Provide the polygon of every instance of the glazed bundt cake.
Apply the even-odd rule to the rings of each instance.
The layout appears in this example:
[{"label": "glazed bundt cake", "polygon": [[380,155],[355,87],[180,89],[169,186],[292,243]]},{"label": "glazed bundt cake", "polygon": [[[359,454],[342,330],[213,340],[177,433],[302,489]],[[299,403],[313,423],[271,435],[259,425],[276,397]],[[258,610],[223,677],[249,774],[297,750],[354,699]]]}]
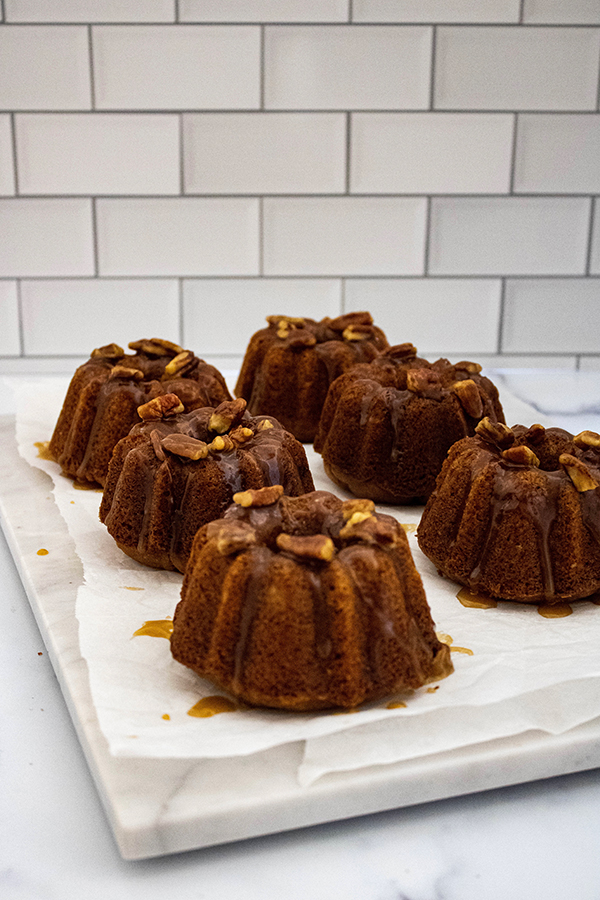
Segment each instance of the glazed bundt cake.
[{"label": "glazed bundt cake", "polygon": [[186,410],[207,406],[213,406],[231,398],[224,379],[217,369],[194,356],[192,352],[166,340],[153,338],[131,342],[128,347],[135,352],[127,354],[115,343],[94,350],[89,360],[77,369],[70,383],[49,447],[50,454],[60,465],[64,473],[83,483],[96,483],[104,485],[109,462],[114,446],[138,421],[137,408],[155,397],[169,393],[176,393]]},{"label": "glazed bundt cake", "polygon": [[281,486],[239,493],[223,518],[202,528],[196,536],[175,615],[171,643],[173,658],[250,704],[294,710],[307,710],[334,707],[349,708],[438,679],[453,671],[448,647],[437,639],[425,594],[402,527],[391,516],[374,514],[374,503],[360,499],[343,502],[327,491],[316,491],[297,498],[282,496]]},{"label": "glazed bundt cake", "polygon": [[381,502],[402,504],[418,501],[424,502],[431,493],[447,452],[454,442],[474,432],[475,425],[484,416],[505,422],[497,390],[490,380],[480,374],[481,366],[470,361],[452,365],[444,358],[432,363],[417,357],[413,344],[401,344],[387,349],[369,365],[358,365],[338,378],[332,385],[327,396],[314,445],[315,450],[322,454],[325,471],[335,483],[354,494]]},{"label": "glazed bundt cake", "polygon": [[370,361],[389,345],[382,330],[375,326],[369,312],[354,312],[333,319],[325,318],[319,322],[312,319],[281,316],[267,316],[269,326],[253,335],[247,348],[235,390],[235,395],[247,399],[249,413],[273,415],[302,442],[313,442],[328,387],[332,381],[355,364]]},{"label": "glazed bundt cake", "polygon": [[477,425],[476,436],[465,438],[451,448],[438,479],[436,489],[428,501],[418,529],[418,545],[442,574],[476,592],[500,599],[546,604],[558,604],[592,595],[600,589],[600,435],[587,430],[575,436],[559,428],[544,429],[541,425],[505,427],[486,418]]},{"label": "glazed bundt cake", "polygon": [[196,531],[210,520],[220,517],[230,504],[235,492],[281,483],[286,493],[297,495],[313,490],[314,486],[303,446],[273,418],[249,416],[244,399],[223,402],[216,408],[199,408],[186,413],[176,394],[162,394],[137,409],[141,420],[115,447],[100,508],[100,518],[121,549],[134,560],[153,567],[184,571]]}]

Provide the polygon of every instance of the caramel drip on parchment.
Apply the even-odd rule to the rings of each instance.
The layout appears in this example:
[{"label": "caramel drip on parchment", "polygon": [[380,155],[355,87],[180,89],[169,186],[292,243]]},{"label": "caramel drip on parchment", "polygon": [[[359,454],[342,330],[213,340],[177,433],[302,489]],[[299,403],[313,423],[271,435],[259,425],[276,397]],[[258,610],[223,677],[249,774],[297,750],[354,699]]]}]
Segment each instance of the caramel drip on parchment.
[{"label": "caramel drip on parchment", "polygon": [[49,554],[49,552],[48,550],[44,548],[40,548],[37,552],[37,555],[40,556],[44,556]]},{"label": "caramel drip on parchment", "polygon": [[147,636],[165,638],[169,639],[173,630],[173,621],[170,619],[165,619],[161,620],[149,620],[144,623],[141,628],[137,629],[132,636]]},{"label": "caramel drip on parchment", "polygon": [[470,656],[473,655],[473,651],[468,648],[460,646],[455,646],[453,643],[453,638],[449,635],[441,632],[436,634],[437,639],[448,646],[451,652],[456,652],[465,654]]},{"label": "caramel drip on parchment", "polygon": [[46,460],[54,461],[54,458],[50,452],[49,447],[50,441],[37,441],[39,442],[34,442],[34,446],[37,448],[38,452],[37,454],[38,458]]},{"label": "caramel drip on parchment", "polygon": [[223,696],[217,695],[203,698],[199,701],[187,711],[188,716],[204,718],[222,713],[239,711],[242,707],[238,706],[235,702]]},{"label": "caramel drip on parchment", "polygon": [[480,593],[474,593],[467,588],[463,588],[458,592],[457,597],[462,605],[468,608],[476,608],[480,609],[497,608],[497,600]]},{"label": "caramel drip on parchment", "polygon": [[546,618],[560,618],[568,616],[574,612],[570,604],[564,603],[563,604],[547,605],[539,605],[537,610],[540,615]]}]

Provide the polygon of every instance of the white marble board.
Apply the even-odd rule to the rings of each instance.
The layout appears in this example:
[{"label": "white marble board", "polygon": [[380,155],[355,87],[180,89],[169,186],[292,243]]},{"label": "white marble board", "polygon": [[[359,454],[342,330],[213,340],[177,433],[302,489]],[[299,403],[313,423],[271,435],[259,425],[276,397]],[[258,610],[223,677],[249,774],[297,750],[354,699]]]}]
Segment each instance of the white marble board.
[{"label": "white marble board", "polygon": [[[483,790],[600,766],[600,719],[555,736],[536,731],[396,764],[325,776],[306,788],[297,784],[296,773],[303,749],[300,741],[244,758],[206,760],[121,758],[110,756],[98,725],[90,695],[85,661],[80,656],[74,606],[82,571],[69,534],[51,496],[49,478],[23,461],[16,450],[13,417],[0,416],[0,516],[2,525],[122,855],[127,859],[152,857]],[[36,553],[44,545],[58,563],[50,567]]]}]

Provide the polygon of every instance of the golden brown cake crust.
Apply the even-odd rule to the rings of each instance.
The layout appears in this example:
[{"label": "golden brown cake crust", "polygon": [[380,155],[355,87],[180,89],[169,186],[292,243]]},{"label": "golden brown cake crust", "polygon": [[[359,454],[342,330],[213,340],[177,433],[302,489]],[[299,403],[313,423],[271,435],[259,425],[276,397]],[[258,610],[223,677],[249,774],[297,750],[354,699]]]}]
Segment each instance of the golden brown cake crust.
[{"label": "golden brown cake crust", "polygon": [[497,390],[490,380],[481,375],[479,364],[464,361],[453,365],[443,358],[433,363],[417,357],[413,344],[401,344],[388,349],[370,364],[357,366],[337,379],[329,389],[314,444],[315,450],[322,454],[325,470],[335,483],[355,494],[381,502],[401,504],[425,501],[432,491],[449,447],[456,441],[474,432],[475,425],[484,416],[503,422],[504,418]]},{"label": "golden brown cake crust", "polygon": [[303,446],[273,418],[249,416],[242,399],[224,402],[217,407],[200,408],[187,413],[176,412],[176,395],[163,395],[150,401],[138,411],[144,420],[117,444],[110,465],[100,509],[100,518],[121,549],[132,558],[148,566],[184,571],[195,534],[200,527],[223,514],[236,492],[281,483],[288,494],[297,495],[315,489]]},{"label": "golden brown cake crust", "polygon": [[370,361],[389,345],[382,330],[373,324],[372,316],[367,312],[352,312],[334,319],[326,318],[318,322],[309,318],[274,316],[267,317],[269,327],[256,332],[250,340],[235,389],[235,396],[246,398],[250,414],[272,414],[301,442],[311,442],[314,438],[328,388],[332,381],[355,364]]},{"label": "golden brown cake crust", "polygon": [[175,617],[171,646],[175,659],[251,704],[297,710],[348,707],[414,688],[452,672],[448,647],[437,640],[420,577],[415,568],[404,530],[392,517],[375,514],[372,502],[359,500],[343,502],[329,492],[316,491],[297,498],[283,497],[268,504],[232,505],[221,519],[201,528],[195,539]]},{"label": "golden brown cake crust", "polygon": [[475,436],[466,438],[451,448],[418,528],[419,546],[443,574],[462,585],[495,598],[532,603],[557,604],[590,596],[600,588],[600,436],[586,431],[574,437],[563,429],[517,426],[510,429],[483,420]]},{"label": "golden brown cake crust", "polygon": [[193,353],[163,339],[152,338],[131,342],[129,346],[133,353],[127,354],[115,343],[94,350],[89,360],[77,369],[70,383],[49,447],[51,455],[60,465],[64,473],[81,482],[104,485],[109,461],[116,443],[138,422],[137,408],[148,400],[166,393],[176,392],[188,411],[200,406],[214,405],[231,398],[223,376],[216,368],[195,357]]}]

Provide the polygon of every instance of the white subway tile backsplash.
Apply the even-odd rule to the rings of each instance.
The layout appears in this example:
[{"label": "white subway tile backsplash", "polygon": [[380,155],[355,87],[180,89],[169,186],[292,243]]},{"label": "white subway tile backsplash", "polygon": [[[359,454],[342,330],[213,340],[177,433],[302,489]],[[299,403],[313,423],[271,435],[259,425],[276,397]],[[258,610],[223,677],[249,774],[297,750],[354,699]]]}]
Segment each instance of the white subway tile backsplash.
[{"label": "white subway tile backsplash", "polygon": [[342,113],[270,113],[211,113],[186,115],[184,121],[185,191],[193,193],[337,193],[345,191],[346,119]]},{"label": "white subway tile backsplash", "polygon": [[273,109],[346,109],[427,108],[429,104],[432,29],[425,26],[369,26],[333,25],[328,27],[306,26],[267,26],[265,30],[265,107]]},{"label": "white subway tile backsplash", "polygon": [[523,22],[533,24],[600,24],[600,6],[597,0],[524,0],[523,17]]},{"label": "white subway tile backsplash", "polygon": [[507,353],[516,352],[599,353],[600,315],[600,278],[578,279],[554,279],[518,280],[509,279],[506,286],[503,326],[502,347]]},{"label": "white subway tile backsplash", "polygon": [[436,113],[353,113],[351,119],[351,191],[361,193],[500,193],[509,191],[512,148],[513,116],[508,114]]},{"label": "white subway tile backsplash", "polygon": [[268,275],[327,275],[422,274],[423,268],[426,216],[426,201],[422,198],[264,198],[264,273]]},{"label": "white subway tile backsplash", "polygon": [[12,131],[11,118],[7,113],[6,115],[0,115],[0,195],[13,195],[15,192],[15,185],[13,151]]},{"label": "white subway tile backsplash", "polygon": [[258,200],[238,198],[138,198],[132,199],[102,199],[97,201],[99,270],[101,275],[153,275],[157,276],[186,275],[257,275],[259,266]]},{"label": "white subway tile backsplash", "polygon": [[520,0],[353,0],[353,22],[440,22],[444,23],[457,22],[465,23],[482,22],[508,22],[515,23],[519,22]]},{"label": "white subway tile backsplash", "polygon": [[582,198],[479,198],[433,198],[431,209],[429,272],[435,275],[525,275],[584,274],[585,270],[590,200]]},{"label": "white subway tile backsplash", "polygon": [[87,29],[81,26],[5,25],[0,30],[0,108],[9,110],[86,109],[91,108],[91,95]]},{"label": "white subway tile backsplash", "polygon": [[179,17],[182,22],[313,22],[347,22],[349,15],[349,0],[235,0],[235,2],[223,3],[223,0],[179,0]]},{"label": "white subway tile backsplash", "polygon": [[19,315],[17,285],[17,281],[0,280],[0,356],[18,356],[20,352]]},{"label": "white subway tile backsplash", "polygon": [[600,203],[597,197],[594,202],[594,211],[592,227],[590,251],[590,273],[600,275]]},{"label": "white subway tile backsplash", "polygon": [[[26,355],[58,356],[63,355],[89,355],[94,348],[113,342],[127,348],[128,342],[144,337],[157,336],[176,342],[180,341],[179,295],[178,281],[174,279],[124,280],[78,279],[79,280],[22,281],[21,296]],[[79,327],[72,327],[75,319]]]},{"label": "white subway tile backsplash", "polygon": [[4,0],[6,22],[59,22],[63,23],[78,22],[90,23],[95,22],[172,22],[175,18],[175,0]]},{"label": "white subway tile backsplash", "polygon": [[596,108],[598,84],[598,59],[600,48],[600,30],[581,28],[474,26],[469,28],[453,27],[440,27],[437,33],[436,52],[435,107],[440,109],[591,110]]},{"label": "white subway tile backsplash", "polygon": [[94,275],[94,267],[91,200],[87,199],[15,199],[0,200],[0,276],[16,277],[31,276],[61,276]]},{"label": "white subway tile backsplash", "polygon": [[516,192],[553,193],[600,193],[600,114],[523,114],[518,117],[517,146],[514,188]]},{"label": "white subway tile backsplash", "polygon": [[260,101],[260,30],[257,26],[181,25],[140,25],[136,26],[93,26],[93,37],[96,102],[98,109],[171,109],[258,108]]},{"label": "white subway tile backsplash", "polygon": [[179,158],[179,118],[173,115],[83,113],[79,114],[49,114],[24,114],[16,116],[16,137],[19,172],[19,191],[25,194],[180,194]]},{"label": "white subway tile backsplash", "polygon": [[428,355],[433,351],[444,354],[485,352],[495,353],[497,349],[497,335],[500,312],[501,280],[475,279],[406,279],[347,279],[345,287],[345,304],[347,309],[369,309],[376,323],[384,330],[391,344],[410,342],[417,347],[420,355]]},{"label": "white subway tile backsplash", "polygon": [[[184,280],[183,294],[184,345],[193,348],[198,355],[231,354],[243,355],[252,334],[266,326],[265,317],[271,315],[305,316],[319,320],[325,316],[336,317],[341,313],[341,281],[332,279],[225,279]],[[223,310],[227,311],[225,328]]]}]

